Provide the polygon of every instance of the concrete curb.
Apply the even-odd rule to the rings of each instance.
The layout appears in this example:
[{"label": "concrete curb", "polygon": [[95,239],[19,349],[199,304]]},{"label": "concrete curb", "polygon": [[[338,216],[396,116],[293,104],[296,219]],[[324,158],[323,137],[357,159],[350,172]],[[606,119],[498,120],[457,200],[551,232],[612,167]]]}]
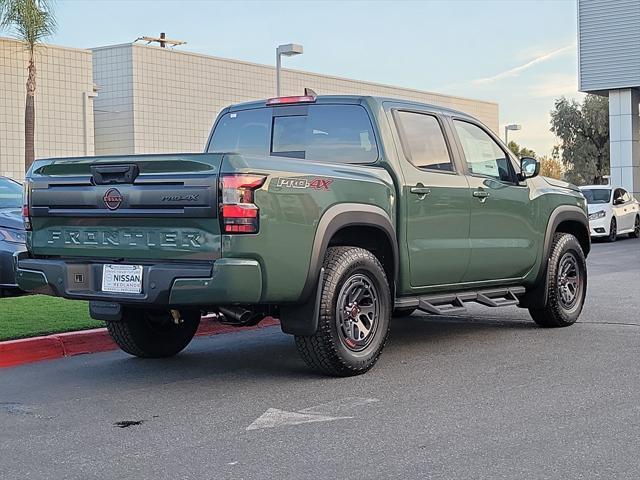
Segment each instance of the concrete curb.
[{"label": "concrete curb", "polygon": [[[113,350],[118,348],[109,335],[106,328],[64,333],[0,342],[0,368],[12,367],[28,363],[84,354],[103,352]],[[195,336],[205,336],[250,330],[279,324],[278,320],[268,316],[258,326],[241,328],[224,325],[219,322],[208,317],[204,317]]]}]

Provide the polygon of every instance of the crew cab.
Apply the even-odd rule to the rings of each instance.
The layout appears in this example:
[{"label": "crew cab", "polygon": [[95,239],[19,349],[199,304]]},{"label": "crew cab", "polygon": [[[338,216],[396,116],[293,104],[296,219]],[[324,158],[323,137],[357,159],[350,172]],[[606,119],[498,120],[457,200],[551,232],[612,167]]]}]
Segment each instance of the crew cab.
[{"label": "crew cab", "polygon": [[528,309],[535,322],[544,327],[562,327],[575,323],[585,301],[587,278],[585,258],[591,248],[585,198],[574,185],[538,176],[540,164],[533,158],[517,159],[488,127],[467,114],[441,107],[392,99],[357,96],[321,96],[309,95],[252,102],[225,108],[217,118],[202,154],[131,155],[37,160],[27,174],[24,213],[28,236],[28,253],[18,255],[17,279],[22,290],[89,301],[91,317],[106,321],[111,336],[124,351],[140,357],[166,357],[178,353],[190,343],[203,312],[215,312],[232,325],[253,325],[269,314],[280,319],[282,331],[294,335],[299,352],[310,366],[329,375],[345,376],[363,373],[375,364],[387,339],[392,314],[405,315],[417,310],[443,315],[462,312],[469,301],[490,307],[517,306]]}]

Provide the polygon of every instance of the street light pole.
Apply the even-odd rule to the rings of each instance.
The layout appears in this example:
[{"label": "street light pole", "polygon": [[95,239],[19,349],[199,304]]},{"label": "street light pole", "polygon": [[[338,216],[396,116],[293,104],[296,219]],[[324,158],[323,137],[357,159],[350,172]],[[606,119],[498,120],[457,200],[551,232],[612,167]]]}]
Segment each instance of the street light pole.
[{"label": "street light pole", "polygon": [[505,144],[508,145],[508,134],[509,130],[517,131],[522,129],[522,126],[518,124],[507,124],[509,125],[505,125],[504,130],[505,128],[505,134],[504,136],[505,140]]},{"label": "street light pole", "polygon": [[276,50],[276,94],[279,98],[281,94],[281,55],[290,56],[298,55],[303,53],[303,49],[302,45],[296,44],[286,44],[282,45],[279,45]]},{"label": "street light pole", "polygon": [[281,82],[280,78],[281,66],[281,55],[279,52],[279,46],[276,50],[276,97],[280,97],[281,91]]}]

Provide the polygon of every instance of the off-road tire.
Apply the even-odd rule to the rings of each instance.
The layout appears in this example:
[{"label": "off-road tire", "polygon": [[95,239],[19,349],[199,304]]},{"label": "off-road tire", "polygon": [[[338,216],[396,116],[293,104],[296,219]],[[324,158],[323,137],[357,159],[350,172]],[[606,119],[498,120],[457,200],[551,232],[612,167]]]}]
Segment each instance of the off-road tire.
[{"label": "off-road tire", "polygon": [[639,238],[640,236],[640,215],[636,215],[634,222],[634,229],[630,234],[629,232],[629,237],[634,238]]},{"label": "off-road tire", "polygon": [[[563,233],[556,233],[553,238],[548,265],[547,278],[547,298],[546,305],[542,308],[529,308],[530,315],[537,324],[543,327],[564,327],[574,324],[577,320],[582,310],[586,295],[587,281],[586,259],[580,243],[574,235]],[[560,291],[560,263],[566,258],[572,256],[575,261],[575,267],[579,274],[579,286],[576,290],[576,296],[575,303],[569,308],[563,304]]]},{"label": "off-road tire", "polygon": [[[365,373],[376,363],[382,351],[388,336],[392,306],[391,292],[384,269],[377,258],[370,252],[364,249],[355,247],[332,247],[327,250],[323,264],[324,272],[317,332],[312,336],[296,336],[295,341],[298,351],[306,363],[315,370],[328,375],[345,377]],[[376,325],[367,345],[360,351],[354,351],[348,347],[341,327],[337,304],[350,280],[355,276],[361,276],[372,284],[379,300],[379,313],[375,318]]]},{"label": "off-road tire", "polygon": [[117,345],[125,352],[141,358],[161,358],[174,356],[185,348],[193,338],[199,325],[201,316],[198,310],[180,310],[181,323],[176,324],[169,311],[155,311],[132,308],[124,308],[121,321],[113,322],[107,322],[107,328],[110,335]]},{"label": "off-road tire", "polygon": [[609,234],[606,238],[607,242],[612,243],[616,241],[617,239],[617,221],[615,217],[613,217],[611,221],[610,226]]}]

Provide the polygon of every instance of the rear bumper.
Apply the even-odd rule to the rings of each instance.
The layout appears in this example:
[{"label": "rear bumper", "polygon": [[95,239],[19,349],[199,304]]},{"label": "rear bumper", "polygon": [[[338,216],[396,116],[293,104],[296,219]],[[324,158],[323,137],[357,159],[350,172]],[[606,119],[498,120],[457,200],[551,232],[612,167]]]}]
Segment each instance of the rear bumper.
[{"label": "rear bumper", "polygon": [[97,301],[133,305],[180,306],[184,305],[201,306],[211,306],[237,303],[250,304],[259,303],[262,292],[262,275],[260,265],[256,260],[236,259],[218,259],[212,264],[151,264],[143,265],[143,291],[139,294],[125,294],[105,292],[101,291],[103,263],[25,258],[18,258],[17,279],[19,287],[25,291],[79,300]]}]

